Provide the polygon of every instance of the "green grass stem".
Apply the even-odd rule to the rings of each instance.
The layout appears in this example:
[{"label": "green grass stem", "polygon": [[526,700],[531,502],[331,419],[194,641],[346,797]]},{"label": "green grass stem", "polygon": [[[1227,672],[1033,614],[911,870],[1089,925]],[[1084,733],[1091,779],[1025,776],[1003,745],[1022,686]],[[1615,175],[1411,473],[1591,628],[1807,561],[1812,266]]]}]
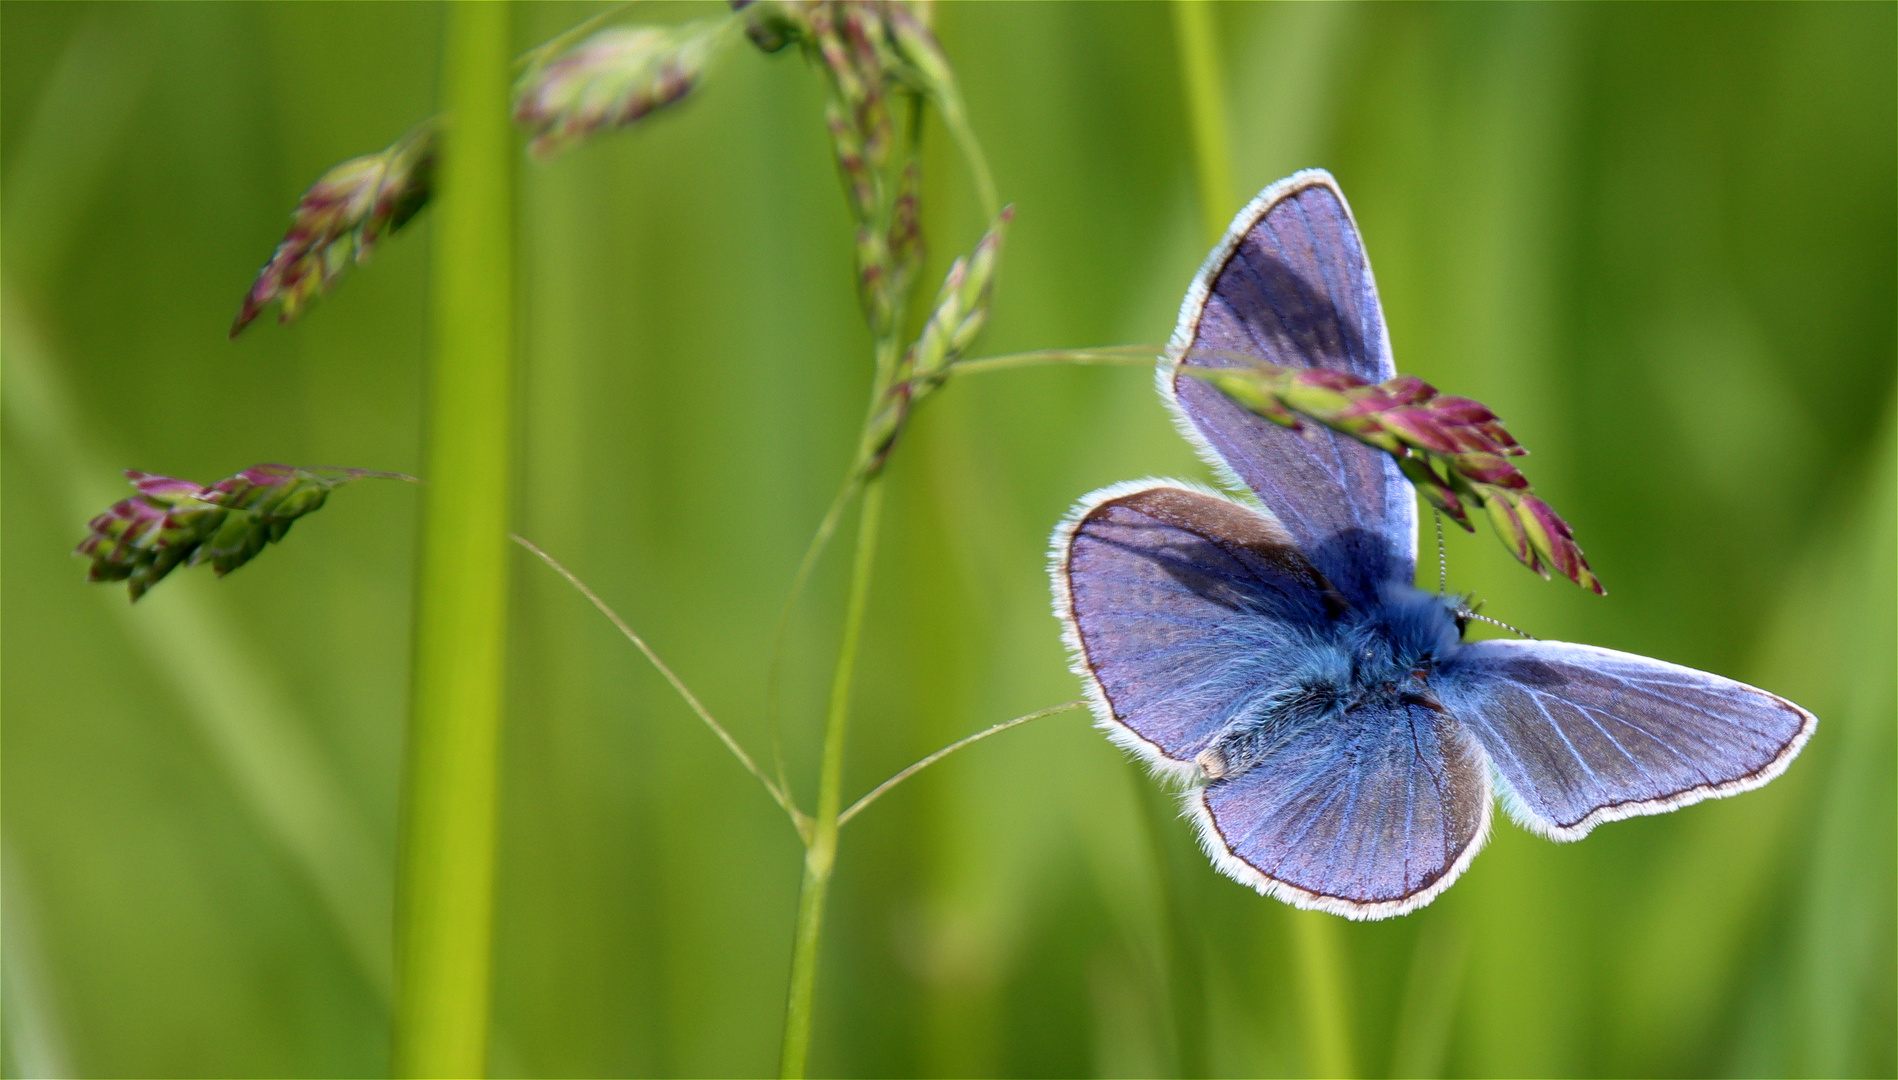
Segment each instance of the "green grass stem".
[{"label": "green grass stem", "polygon": [[1219,53],[1211,0],[1173,0],[1172,8],[1181,77],[1192,132],[1196,180],[1203,231],[1214,242],[1222,234],[1234,209],[1233,169],[1223,91],[1223,66]]},{"label": "green grass stem", "polygon": [[808,1060],[816,971],[827,888],[834,868],[841,807],[841,787],[851,688],[872,573],[883,498],[883,481],[880,473],[869,478],[864,485],[842,639],[834,672],[826,721],[818,795],[811,839],[807,846],[798,908],[781,1057],[781,1077],[803,1078]]},{"label": "green grass stem", "polygon": [[450,120],[433,223],[430,313],[432,344],[426,393],[425,494],[416,587],[411,713],[403,797],[396,912],[397,989],[391,1069],[397,1077],[474,1077],[486,1074],[497,783],[507,616],[513,320],[513,175],[517,153],[509,121],[511,4],[465,2],[448,6],[442,97]]},{"label": "green grass stem", "polygon": [[831,502],[806,548],[781,607],[771,646],[766,683],[766,711],[771,753],[778,789],[789,799],[796,818],[800,824],[800,834],[807,845],[810,840],[808,816],[796,810],[786,770],[782,747],[782,682],[783,656],[795,607],[819,559],[827,548],[844,513],[863,481],[862,468],[854,468]]},{"label": "green grass stem", "polygon": [[1061,364],[1115,366],[1149,366],[1155,364],[1164,350],[1163,346],[1141,345],[1126,345],[1076,349],[1050,349],[957,361],[948,369],[954,376]]},{"label": "green grass stem", "polygon": [[953,99],[941,103],[940,114],[968,167],[986,218],[991,221],[1001,213],[1000,201],[987,159],[967,119],[958,91]]},{"label": "green grass stem", "polygon": [[1292,933],[1299,986],[1296,992],[1308,1074],[1339,1079],[1357,1076],[1349,1024],[1344,1006],[1346,995],[1339,918],[1317,911],[1291,911]]}]

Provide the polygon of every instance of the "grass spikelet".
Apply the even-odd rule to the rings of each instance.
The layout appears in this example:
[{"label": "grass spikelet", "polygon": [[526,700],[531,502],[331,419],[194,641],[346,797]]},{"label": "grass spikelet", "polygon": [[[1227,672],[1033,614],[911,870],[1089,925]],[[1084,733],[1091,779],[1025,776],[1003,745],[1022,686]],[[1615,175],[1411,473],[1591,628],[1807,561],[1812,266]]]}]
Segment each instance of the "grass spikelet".
[{"label": "grass spikelet", "polygon": [[415,127],[382,152],[349,160],[329,170],[306,191],[293,214],[292,226],[259,273],[228,333],[234,339],[274,300],[279,306],[279,322],[294,321],[314,298],[326,294],[349,264],[366,261],[381,238],[401,230],[431,198],[439,126],[433,119]]},{"label": "grass spikelet", "polygon": [[1606,591],[1587,563],[1567,523],[1533,492],[1527,478],[1507,459],[1527,453],[1488,408],[1471,399],[1438,394],[1433,386],[1409,375],[1373,385],[1348,373],[1322,368],[1286,368],[1247,359],[1244,367],[1182,366],[1181,371],[1209,382],[1252,412],[1288,428],[1299,429],[1308,419],[1391,454],[1427,501],[1467,530],[1473,530],[1465,503],[1485,508],[1499,538],[1520,562],[1547,578],[1552,570],[1599,595]]},{"label": "grass spikelet", "polygon": [[89,582],[126,581],[134,602],[179,565],[209,564],[219,578],[251,560],[269,544],[283,540],[294,521],[321,508],[333,489],[362,478],[415,480],[405,475],[367,470],[261,464],[207,486],[179,479],[129,469],[125,474],[137,493],[111,506],[89,522],[88,533],[73,553],[90,558]]},{"label": "grass spikelet", "polygon": [[670,27],[628,26],[605,28],[549,58],[537,54],[514,87],[514,121],[532,133],[531,153],[546,159],[600,132],[625,127],[683,99],[697,86],[734,20],[727,16]]}]

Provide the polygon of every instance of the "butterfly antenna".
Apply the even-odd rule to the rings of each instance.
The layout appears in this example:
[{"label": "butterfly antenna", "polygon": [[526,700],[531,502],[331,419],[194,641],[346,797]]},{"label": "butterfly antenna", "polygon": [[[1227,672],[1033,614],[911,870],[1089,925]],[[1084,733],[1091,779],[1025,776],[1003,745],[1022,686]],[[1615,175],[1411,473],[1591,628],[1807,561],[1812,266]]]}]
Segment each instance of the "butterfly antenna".
[{"label": "butterfly antenna", "polygon": [[1445,538],[1440,512],[1433,507],[1433,518],[1435,525],[1437,548],[1439,559],[1439,596],[1445,595],[1447,591],[1447,564],[1445,552]]},{"label": "butterfly antenna", "polygon": [[1538,640],[1531,635],[1505,622],[1467,610],[1464,617],[1495,625],[1518,635],[1526,640]]}]

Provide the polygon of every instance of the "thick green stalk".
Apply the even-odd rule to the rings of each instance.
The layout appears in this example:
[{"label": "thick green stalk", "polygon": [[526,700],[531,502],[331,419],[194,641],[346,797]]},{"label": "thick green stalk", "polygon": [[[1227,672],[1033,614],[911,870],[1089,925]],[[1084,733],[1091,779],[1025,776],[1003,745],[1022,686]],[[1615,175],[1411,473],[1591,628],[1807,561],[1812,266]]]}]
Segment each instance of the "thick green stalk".
[{"label": "thick green stalk", "polygon": [[425,459],[425,493],[417,578],[411,720],[408,738],[396,915],[397,986],[391,1071],[398,1077],[477,1077],[486,1072],[496,794],[506,626],[511,409],[513,172],[516,153],[509,121],[510,4],[462,1],[448,6],[442,94],[450,120],[434,216]]},{"label": "thick green stalk", "polygon": [[818,797],[810,842],[807,846],[793,946],[792,966],[781,1058],[781,1077],[803,1078],[809,1051],[816,969],[827,889],[835,862],[841,805],[841,788],[851,686],[872,573],[883,492],[881,473],[865,481],[841,645],[834,673],[827,716]]}]

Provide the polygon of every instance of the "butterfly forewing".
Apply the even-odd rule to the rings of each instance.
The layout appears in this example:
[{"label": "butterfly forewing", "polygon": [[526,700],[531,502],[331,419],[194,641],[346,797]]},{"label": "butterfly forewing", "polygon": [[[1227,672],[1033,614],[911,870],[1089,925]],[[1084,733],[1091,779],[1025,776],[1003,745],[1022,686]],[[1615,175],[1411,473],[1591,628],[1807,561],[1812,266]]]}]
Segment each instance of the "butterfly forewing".
[{"label": "butterfly forewing", "polygon": [[1275,523],[1254,510],[1218,496],[1166,484],[1145,483],[1110,488],[1086,499],[1056,538],[1053,570],[1059,613],[1066,624],[1075,667],[1096,696],[1096,711],[1121,742],[1159,764],[1187,767],[1214,735],[1252,706],[1253,699],[1293,657],[1292,647],[1342,603]]},{"label": "butterfly forewing", "polygon": [[1528,826],[1557,839],[1577,839],[1603,821],[1670,810],[1689,803],[1757,787],[1780,773],[1814,730],[1814,716],[1784,699],[1732,680],[1640,656],[1585,645],[1497,640],[1467,644],[1441,674],[1439,696],[1484,746],[1513,794],[1513,808]]},{"label": "butterfly forewing", "polygon": [[1331,368],[1377,383],[1396,375],[1374,283],[1359,235],[1342,195],[1328,173],[1310,169],[1276,184],[1240,213],[1226,239],[1210,256],[1188,293],[1162,374],[1162,388],[1214,458],[1261,498],[1323,572],[1350,598],[1367,598],[1387,577],[1410,581],[1415,555],[1415,512],[1413,490],[1387,455],[1316,425],[1301,433],[1283,428],[1244,409],[1210,384],[1175,370],[1174,366],[1239,367],[1249,356],[1279,366]]},{"label": "butterfly forewing", "polygon": [[1483,753],[1456,720],[1434,709],[1383,700],[1291,733],[1248,771],[1209,785],[1195,796],[1202,837],[1210,854],[1229,874],[1290,902],[1357,918],[1387,917],[1420,906],[1449,885],[1479,848],[1487,831],[1490,796]]}]

